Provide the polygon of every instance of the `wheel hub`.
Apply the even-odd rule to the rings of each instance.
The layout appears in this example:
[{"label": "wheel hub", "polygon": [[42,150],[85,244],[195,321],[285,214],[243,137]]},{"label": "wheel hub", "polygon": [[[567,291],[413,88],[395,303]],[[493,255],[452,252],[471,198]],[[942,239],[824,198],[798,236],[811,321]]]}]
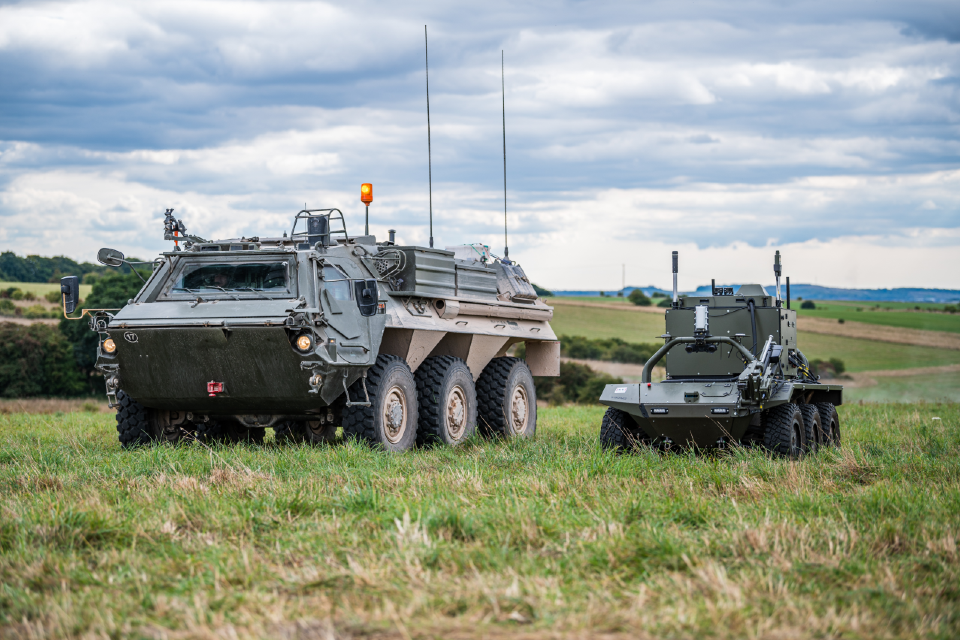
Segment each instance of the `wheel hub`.
[{"label": "wheel hub", "polygon": [[386,395],[383,407],[383,422],[386,439],[394,444],[400,441],[405,429],[406,409],[406,402],[405,397],[402,391],[399,387],[395,386],[390,389]]},{"label": "wheel hub", "polygon": [[519,385],[514,388],[510,404],[511,409],[510,414],[510,426],[513,432],[518,434],[525,431],[527,420],[527,413],[528,402],[526,392],[522,385]]},{"label": "wheel hub", "polygon": [[448,432],[452,439],[456,440],[463,436],[466,426],[466,400],[465,393],[461,387],[455,386],[451,391],[448,396],[446,404],[446,413]]}]

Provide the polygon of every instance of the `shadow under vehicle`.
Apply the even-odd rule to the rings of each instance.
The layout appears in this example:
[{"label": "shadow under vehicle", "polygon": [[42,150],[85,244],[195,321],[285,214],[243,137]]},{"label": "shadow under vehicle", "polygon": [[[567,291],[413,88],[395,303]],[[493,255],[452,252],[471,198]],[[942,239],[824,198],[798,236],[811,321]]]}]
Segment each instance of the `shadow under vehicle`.
[{"label": "shadow under vehicle", "polygon": [[[745,284],[737,288],[712,286],[711,296],[677,295],[678,255],[673,252],[673,304],[665,313],[664,345],[645,363],[640,384],[606,385],[599,402],[609,407],[602,421],[600,438],[604,448],[625,449],[643,443],[668,448],[674,446],[723,447],[732,443],[758,444],[780,454],[792,456],[840,442],[840,426],[836,407],[842,403],[842,385],[823,384],[810,372],[809,363],[797,345],[796,312],[790,308],[788,277],[785,305],[780,294],[781,264],[779,250],[775,256],[776,296],[771,296],[758,284]],[[667,378],[658,384],[651,381],[652,369],[664,359]]]},{"label": "shadow under vehicle", "polygon": [[[156,259],[141,291],[120,310],[82,310],[100,337],[96,366],[105,377],[108,399],[117,410],[117,429],[123,446],[188,437],[227,441],[262,441],[267,427],[284,441],[331,442],[343,428],[343,435],[396,451],[431,442],[457,445],[479,429],[492,435],[532,437],[536,431],[537,409],[533,375],[559,375],[559,345],[549,323],[554,310],[540,301],[518,263],[490,257],[481,244],[443,249],[396,245],[392,230],[388,241],[377,241],[373,235],[349,236],[339,209],[304,210],[297,213],[289,235],[208,241],[190,234],[168,209],[164,237],[176,245]],[[62,279],[64,313],[73,313],[78,299],[78,278]],[[97,258],[116,267],[125,262],[122,253],[104,248]],[[506,356],[509,347],[526,342],[526,360]]]}]

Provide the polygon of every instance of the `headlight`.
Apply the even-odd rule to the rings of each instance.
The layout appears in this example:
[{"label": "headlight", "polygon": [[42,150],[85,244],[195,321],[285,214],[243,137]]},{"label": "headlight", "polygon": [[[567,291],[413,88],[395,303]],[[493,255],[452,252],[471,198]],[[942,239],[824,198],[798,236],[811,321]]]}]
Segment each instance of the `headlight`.
[{"label": "headlight", "polygon": [[304,334],[299,336],[296,340],[296,348],[301,351],[305,352],[309,351],[312,347],[313,342],[311,336]]},{"label": "headlight", "polygon": [[108,338],[102,342],[102,350],[109,354],[113,354],[116,350],[116,344],[112,338]]}]

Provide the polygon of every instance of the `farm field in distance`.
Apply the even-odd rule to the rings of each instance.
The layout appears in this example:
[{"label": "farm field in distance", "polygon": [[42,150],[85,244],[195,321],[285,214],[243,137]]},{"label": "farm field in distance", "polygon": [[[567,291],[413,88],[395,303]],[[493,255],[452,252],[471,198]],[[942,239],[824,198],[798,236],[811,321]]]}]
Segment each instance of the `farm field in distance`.
[{"label": "farm field in distance", "polygon": [[[914,329],[960,333],[960,313],[942,313],[944,305],[928,305],[938,312],[920,311],[914,309],[915,305],[900,303],[897,307],[891,306],[899,303],[881,303],[834,301],[816,301],[816,309],[799,309],[799,304],[795,305],[799,318],[806,317],[824,318]],[[875,307],[879,304],[880,308]]]},{"label": "farm field in distance", "polygon": [[[848,371],[854,372],[876,370],[950,365],[960,363],[960,351],[930,347],[896,344],[806,332],[800,330],[798,338],[799,346],[808,357],[827,360],[832,357],[837,357],[844,361]],[[578,335],[590,338],[606,338],[619,337],[629,342],[661,344],[659,337],[664,331],[664,318],[661,314],[588,306],[572,306],[561,303],[554,306],[554,317],[550,324],[558,335]],[[907,315],[892,313],[888,315]]]},{"label": "farm field in distance", "polygon": [[[60,291],[60,283],[39,283],[17,282],[0,282],[0,289],[5,289],[14,287],[19,289],[24,292],[33,292],[37,297],[41,297],[46,294],[52,291]],[[86,285],[80,284],[80,295],[82,299],[88,298],[92,290],[92,285]]]},{"label": "farm field in distance", "polygon": [[110,414],[0,415],[0,637],[322,637],[473,638],[639,637],[955,637],[960,630],[960,484],[960,404],[841,406],[844,446],[792,462],[741,449],[702,455],[648,452],[619,456],[600,451],[596,434],[603,407],[543,408],[536,440],[516,442],[474,441],[456,450],[432,448],[394,456],[356,446],[160,446],[121,452]]}]

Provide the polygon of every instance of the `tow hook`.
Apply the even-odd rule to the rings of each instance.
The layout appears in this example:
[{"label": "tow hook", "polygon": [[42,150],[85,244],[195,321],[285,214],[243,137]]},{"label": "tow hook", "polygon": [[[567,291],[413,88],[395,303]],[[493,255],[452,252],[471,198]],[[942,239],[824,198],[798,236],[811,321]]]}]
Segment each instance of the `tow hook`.
[{"label": "tow hook", "polygon": [[115,376],[111,376],[106,381],[106,393],[108,401],[108,406],[112,408],[118,405],[117,394],[119,387],[119,379]]}]

